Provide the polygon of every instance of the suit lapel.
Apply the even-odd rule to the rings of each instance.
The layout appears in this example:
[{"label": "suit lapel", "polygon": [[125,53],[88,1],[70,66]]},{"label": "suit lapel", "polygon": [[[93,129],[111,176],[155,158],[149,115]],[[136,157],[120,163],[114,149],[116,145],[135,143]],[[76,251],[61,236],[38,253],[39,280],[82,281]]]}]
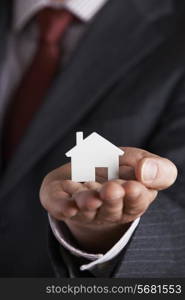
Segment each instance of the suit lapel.
[{"label": "suit lapel", "polygon": [[[38,113],[28,132],[26,137],[23,141],[8,168],[4,177],[3,185],[1,191],[3,195],[17,183],[21,178],[58,140],[63,138],[67,132],[75,126],[93,107],[98,102],[102,95],[114,82],[120,73],[126,76],[127,72],[164,40],[163,33],[158,31],[149,18],[145,16],[146,12],[140,12],[136,4],[137,0],[116,0],[118,1],[110,0],[108,3],[89,26],[85,35],[79,44],[70,62],[58,75],[41,109]],[[154,8],[152,10],[154,15]]]}]

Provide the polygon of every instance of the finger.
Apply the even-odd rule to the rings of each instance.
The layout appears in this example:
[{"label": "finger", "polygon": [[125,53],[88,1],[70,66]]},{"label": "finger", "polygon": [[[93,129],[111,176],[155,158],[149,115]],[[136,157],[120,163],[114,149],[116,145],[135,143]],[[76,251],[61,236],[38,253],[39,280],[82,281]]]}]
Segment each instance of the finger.
[{"label": "finger", "polygon": [[101,183],[97,182],[87,182],[83,184],[85,185],[84,186],[91,190],[99,191],[101,189],[102,185]]},{"label": "finger", "polygon": [[[83,194],[79,194],[77,195],[81,197],[79,205],[81,206],[81,211],[80,209],[75,219],[75,220],[79,220],[82,219],[86,221],[92,221],[95,217],[97,209],[98,207],[99,209],[99,195],[96,193],[94,193],[95,191],[98,192],[101,188],[102,185],[100,183],[96,182],[87,182],[83,184],[83,185],[90,190],[92,190],[88,193]],[[94,200],[93,200],[95,196],[96,199]],[[85,199],[83,200],[82,198],[84,197]],[[97,197],[98,197],[98,201],[97,202]],[[97,204],[97,205],[95,204],[96,202]],[[90,206],[93,205],[93,207]],[[90,196],[90,200],[89,198]]]},{"label": "finger", "polygon": [[119,178],[126,180],[135,180],[136,178],[135,173],[135,169],[133,167],[125,166],[120,166],[119,171]]},{"label": "finger", "polygon": [[72,194],[77,193],[81,191],[89,189],[84,185],[84,184],[76,182],[69,180],[61,180],[60,185],[61,183],[61,189],[62,189],[67,193],[71,195],[74,195]]},{"label": "finger", "polygon": [[61,179],[70,179],[71,177],[71,163],[68,163],[64,165],[58,169],[58,171],[61,175]]},{"label": "finger", "polygon": [[75,203],[71,198],[71,196],[73,193],[86,188],[81,184],[79,183],[75,183],[69,180],[54,180],[52,176],[52,180],[50,180],[46,179],[43,184],[40,191],[40,199],[43,206],[48,212],[48,213],[54,217],[59,220],[63,220],[68,217],[69,218],[75,215],[78,211],[78,209]]},{"label": "finger", "polygon": [[102,202],[97,192],[92,190],[86,190],[88,191],[83,191],[75,194],[74,197],[74,198],[79,209],[84,211],[87,210],[95,210],[102,205]]},{"label": "finger", "polygon": [[66,218],[70,218],[75,216],[76,215],[78,211],[78,207],[76,205],[75,201],[70,198],[69,194],[61,190],[54,193],[49,193],[51,194],[47,196],[49,197],[44,201],[43,205],[50,215],[54,217],[55,219],[60,220],[65,220]]},{"label": "finger", "polygon": [[76,194],[75,194],[74,198],[77,206],[79,209],[78,215],[74,218],[76,219],[79,218],[86,221],[90,221],[93,220],[96,214],[97,209],[102,205],[102,201],[100,200],[98,192],[91,190],[87,190],[89,191],[83,191]]},{"label": "finger", "polygon": [[162,190],[167,188],[171,186],[175,181],[177,177],[177,169],[175,165],[170,161],[168,159],[160,158],[150,159],[152,158],[144,158],[139,162],[137,167],[136,170],[136,176],[143,184],[149,188],[157,190]]},{"label": "finger", "polygon": [[121,182],[123,181],[111,181],[104,184],[100,192],[100,196],[103,201],[103,204],[99,210],[96,219],[102,222],[106,221],[111,222],[119,221],[122,215],[123,203],[123,199],[125,192],[123,188],[119,182],[123,183]]},{"label": "finger", "polygon": [[155,190],[151,190],[147,189],[144,185],[137,181],[128,181],[123,184],[123,186],[125,190],[125,194],[123,212],[123,217],[122,219],[123,223],[127,223],[132,221],[143,214],[147,209],[148,207],[156,197],[157,196],[157,192]]},{"label": "finger", "polygon": [[135,174],[137,179],[147,187],[152,189],[161,190],[167,188],[174,183],[177,177],[177,169],[175,165],[169,160],[156,155],[141,149],[125,147],[126,148],[122,148],[126,154],[120,157],[120,166],[124,165],[132,167],[135,169]]}]

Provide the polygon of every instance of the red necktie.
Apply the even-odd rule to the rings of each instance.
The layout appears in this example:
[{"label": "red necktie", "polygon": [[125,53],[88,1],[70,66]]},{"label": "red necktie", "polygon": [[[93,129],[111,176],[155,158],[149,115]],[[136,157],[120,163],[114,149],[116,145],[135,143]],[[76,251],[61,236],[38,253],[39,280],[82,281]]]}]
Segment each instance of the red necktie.
[{"label": "red necktie", "polygon": [[40,35],[37,50],[31,63],[24,75],[18,88],[15,93],[5,116],[4,131],[3,148],[4,158],[6,162],[10,159],[24,135],[26,130],[35,114],[39,109],[46,94],[53,80],[61,60],[61,42],[65,32],[74,19],[73,15],[69,12],[65,10],[55,10],[50,8],[46,8],[39,12],[36,18],[39,28]]}]

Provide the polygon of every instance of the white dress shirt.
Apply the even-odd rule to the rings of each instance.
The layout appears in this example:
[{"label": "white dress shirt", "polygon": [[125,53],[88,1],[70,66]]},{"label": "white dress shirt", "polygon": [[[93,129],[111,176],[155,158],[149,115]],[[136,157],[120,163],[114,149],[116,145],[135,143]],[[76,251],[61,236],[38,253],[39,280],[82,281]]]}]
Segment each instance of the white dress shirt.
[{"label": "white dress shirt", "polygon": [[[48,7],[60,8],[64,7],[70,11],[80,19],[82,20],[82,24],[77,24],[69,29],[64,42],[63,43],[63,47],[65,48],[66,56],[63,60],[64,64],[69,60],[71,52],[75,49],[76,44],[85,30],[86,26],[98,12],[108,0],[29,0],[14,0],[14,15],[12,27],[9,37],[7,55],[3,66],[0,71],[0,96],[1,100],[0,105],[0,120],[1,124],[8,101],[20,80],[24,71],[32,58],[36,49],[38,34],[37,29],[34,23],[32,23],[28,26],[26,26],[33,16],[41,9]],[[110,260],[120,253],[129,241],[139,222],[139,218],[132,223],[130,227],[120,240],[105,254],[92,254],[84,252],[70,244],[62,231],[61,223],[57,221],[49,216],[49,219],[52,230],[59,243],[69,250],[72,254],[89,259],[91,262],[80,267],[81,270],[90,270],[97,266]]]}]

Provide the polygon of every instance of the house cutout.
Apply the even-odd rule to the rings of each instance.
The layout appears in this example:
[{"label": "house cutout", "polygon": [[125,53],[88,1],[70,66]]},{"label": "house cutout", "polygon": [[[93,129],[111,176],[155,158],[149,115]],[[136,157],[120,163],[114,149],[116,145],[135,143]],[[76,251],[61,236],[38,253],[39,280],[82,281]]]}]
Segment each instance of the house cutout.
[{"label": "house cutout", "polygon": [[95,181],[96,179],[96,168],[108,168],[108,180],[116,179],[119,178],[119,156],[123,155],[125,151],[123,151],[101,136],[95,132],[94,132],[84,139],[83,138],[83,132],[76,132],[76,145],[69,151],[66,154],[67,157],[71,157],[71,180],[78,182],[82,182]]}]

